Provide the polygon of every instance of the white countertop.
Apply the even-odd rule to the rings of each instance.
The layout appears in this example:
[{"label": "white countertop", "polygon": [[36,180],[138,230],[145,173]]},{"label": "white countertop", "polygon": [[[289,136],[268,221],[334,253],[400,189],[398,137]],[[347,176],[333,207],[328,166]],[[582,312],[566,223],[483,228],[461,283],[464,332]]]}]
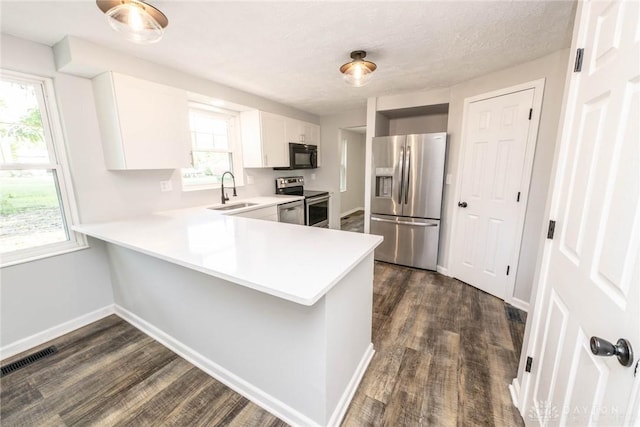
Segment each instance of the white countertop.
[{"label": "white countertop", "polygon": [[345,275],[382,242],[380,236],[288,224],[233,216],[237,213],[302,199],[295,196],[273,196],[231,200],[227,204],[251,202],[259,205],[225,212],[215,211],[201,207],[161,212],[127,220],[72,226],[73,230],[115,244],[300,304],[312,305],[324,295]]},{"label": "white countertop", "polygon": [[271,196],[259,196],[247,198],[240,198],[229,196],[229,200],[224,204],[218,202],[200,206],[160,212],[157,214],[170,215],[177,214],[179,215],[186,212],[195,212],[204,209],[228,206],[231,206],[240,203],[255,203],[255,205],[243,208],[235,209],[228,211],[219,211],[208,209],[213,213],[220,215],[234,215],[245,212],[300,200],[304,200],[304,196],[276,195]]}]

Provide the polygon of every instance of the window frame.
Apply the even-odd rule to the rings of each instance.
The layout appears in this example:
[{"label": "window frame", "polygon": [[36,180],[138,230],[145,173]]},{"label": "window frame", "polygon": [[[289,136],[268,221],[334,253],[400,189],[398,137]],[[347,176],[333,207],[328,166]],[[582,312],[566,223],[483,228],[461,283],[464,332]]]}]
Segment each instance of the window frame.
[{"label": "window frame", "polygon": [[[207,113],[213,116],[222,117],[226,118],[228,123],[229,151],[219,150],[197,150],[192,137],[190,141],[190,146],[191,166],[194,167],[193,152],[210,152],[231,153],[232,166],[236,187],[244,186],[244,170],[242,158],[242,150],[240,128],[240,116],[239,112],[218,107],[206,104],[200,101],[190,100],[188,104],[189,115],[193,111],[201,113]],[[183,192],[217,189],[221,188],[220,183],[216,183],[193,185],[185,185],[183,169],[180,169],[181,188]],[[193,132],[190,127],[190,137]]]},{"label": "window frame", "polygon": [[347,139],[343,137],[342,141],[340,155],[340,176],[339,178],[340,192],[348,192],[347,185],[347,172],[348,152],[348,148]]},{"label": "window frame", "polygon": [[22,163],[0,164],[0,170],[51,170],[53,174],[63,221],[63,225],[69,240],[8,252],[0,255],[0,268],[33,261],[88,248],[86,236],[73,230],[72,226],[79,223],[79,216],[73,188],[68,159],[66,144],[58,110],[53,82],[51,78],[7,70],[0,68],[0,78],[4,80],[27,84],[34,86],[41,115],[45,142],[49,158],[49,163]]}]

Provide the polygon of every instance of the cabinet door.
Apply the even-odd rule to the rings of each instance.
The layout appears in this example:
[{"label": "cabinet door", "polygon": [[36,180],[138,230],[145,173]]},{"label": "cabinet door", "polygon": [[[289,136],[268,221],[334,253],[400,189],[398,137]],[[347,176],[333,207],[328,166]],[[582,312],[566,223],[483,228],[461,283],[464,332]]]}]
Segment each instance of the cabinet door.
[{"label": "cabinet door", "polygon": [[319,145],[320,139],[320,126],[312,123],[306,122],[300,122],[301,132],[305,144],[315,145]]},{"label": "cabinet door", "polygon": [[313,145],[318,145],[320,129],[319,125],[290,118],[286,118],[285,124],[286,136],[287,142],[299,143]]},{"label": "cabinet door", "polygon": [[189,166],[190,137],[189,126],[187,93],[183,90],[142,80],[127,76],[113,73],[113,81],[124,156],[124,169],[171,169]]},{"label": "cabinet door", "polygon": [[301,125],[302,122],[296,119],[285,117],[285,134],[287,143],[303,143],[303,136],[302,138],[303,131]]},{"label": "cabinet door", "polygon": [[288,155],[288,146],[285,135],[285,117],[267,112],[261,112],[261,130],[263,162],[263,166],[268,167],[284,167],[289,166]]}]

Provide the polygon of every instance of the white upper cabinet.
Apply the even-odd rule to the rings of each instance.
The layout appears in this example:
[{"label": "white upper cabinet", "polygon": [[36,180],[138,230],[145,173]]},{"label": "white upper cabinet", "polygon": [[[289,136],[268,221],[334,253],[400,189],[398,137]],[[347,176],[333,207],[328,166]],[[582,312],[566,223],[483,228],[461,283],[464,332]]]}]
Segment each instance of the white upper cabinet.
[{"label": "white upper cabinet", "polygon": [[288,146],[285,135],[285,117],[279,115],[257,110],[246,111],[241,113],[241,132],[244,167],[252,168],[267,167],[289,167]]},{"label": "white upper cabinet", "polygon": [[190,137],[187,92],[179,89],[112,72],[106,72],[92,79],[105,159],[107,169],[115,170],[134,169],[175,169],[190,166]]},{"label": "white upper cabinet", "polygon": [[306,144],[311,145],[319,145],[320,137],[320,126],[315,124],[290,118],[286,118],[285,123],[286,138],[287,142]]}]

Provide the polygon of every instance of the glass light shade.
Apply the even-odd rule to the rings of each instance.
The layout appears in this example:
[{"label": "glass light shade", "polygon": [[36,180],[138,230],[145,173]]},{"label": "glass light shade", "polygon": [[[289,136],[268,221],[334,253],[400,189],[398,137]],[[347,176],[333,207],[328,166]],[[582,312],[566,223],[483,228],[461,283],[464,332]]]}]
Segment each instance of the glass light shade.
[{"label": "glass light shade", "polygon": [[368,61],[357,60],[350,63],[349,65],[343,73],[343,77],[346,83],[354,87],[360,87],[364,86],[370,82],[373,75],[373,70],[376,69],[367,65]]},{"label": "glass light shade", "polygon": [[125,38],[133,42],[141,44],[149,44],[157,42],[162,38],[164,32],[163,28],[146,9],[144,3],[132,0],[113,7],[106,12],[107,20],[112,28],[116,31],[124,35]]},{"label": "glass light shade", "polygon": [[361,50],[358,50],[351,52],[350,57],[353,58],[351,62],[344,64],[340,67],[340,72],[343,73],[343,77],[346,83],[354,87],[360,87],[369,83],[372,77],[372,73],[376,70],[377,67],[375,63],[365,60],[366,55],[366,51]]}]

